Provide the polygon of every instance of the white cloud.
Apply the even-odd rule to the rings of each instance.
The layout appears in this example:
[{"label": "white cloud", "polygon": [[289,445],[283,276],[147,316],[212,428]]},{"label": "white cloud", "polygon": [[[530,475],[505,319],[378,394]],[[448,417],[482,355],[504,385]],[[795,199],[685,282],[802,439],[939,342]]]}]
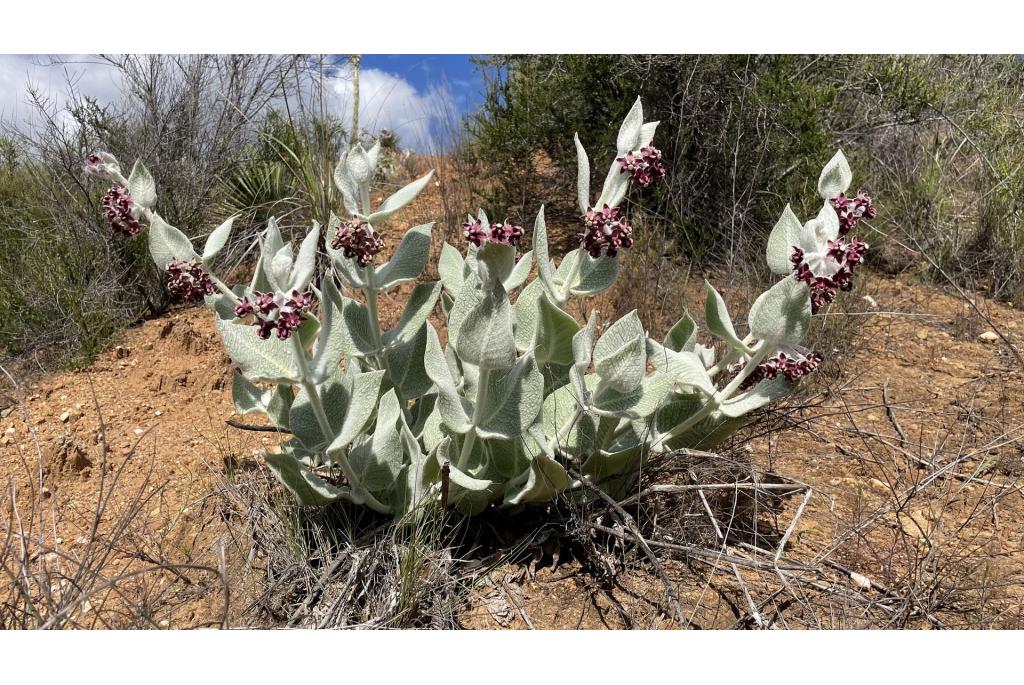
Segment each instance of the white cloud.
[{"label": "white cloud", "polygon": [[30,89],[34,89],[53,110],[58,117],[62,119],[72,92],[94,98],[101,104],[110,104],[120,97],[121,80],[119,71],[96,58],[86,55],[65,55],[52,57],[36,55],[0,55],[0,121],[25,129],[39,123],[37,110],[30,102]]},{"label": "white cloud", "polygon": [[[113,103],[120,99],[122,80],[119,71],[97,58],[85,55],[42,56],[28,55],[0,55],[0,121],[26,130],[39,122],[38,113],[29,103],[29,87],[35,88],[54,110],[59,120],[66,118],[66,108],[70,99],[69,88],[81,95],[93,97],[102,105]],[[360,71],[360,128],[376,133],[383,129],[389,129],[398,134],[401,146],[420,151],[436,150],[444,146],[451,113],[458,110],[456,100],[446,88],[439,85],[420,91],[400,76],[375,68]],[[324,90],[327,109],[350,125],[353,95],[352,70],[344,64],[325,77]]]},{"label": "white cloud", "polygon": [[[448,117],[447,113],[455,108],[451,95],[444,87],[436,86],[421,92],[400,76],[376,68],[360,70],[359,89],[359,127],[376,133],[385,128],[397,134],[402,146],[421,151],[435,150],[444,145],[445,123]],[[346,123],[350,123],[354,89],[351,69],[345,66],[328,78],[327,89],[331,91],[330,103],[333,111],[340,114]]]}]

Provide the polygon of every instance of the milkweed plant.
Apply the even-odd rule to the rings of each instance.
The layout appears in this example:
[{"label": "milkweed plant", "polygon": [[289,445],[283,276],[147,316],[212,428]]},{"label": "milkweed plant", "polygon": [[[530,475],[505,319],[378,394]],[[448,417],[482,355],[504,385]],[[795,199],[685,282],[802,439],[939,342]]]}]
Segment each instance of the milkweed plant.
[{"label": "milkweed plant", "polygon": [[[847,290],[868,246],[850,234],[859,221],[876,213],[867,195],[846,196],[853,175],[841,151],[828,162],[818,180],[822,209],[804,224],[787,205],[768,239],[766,259],[779,280],[753,302],[741,338],[722,296],[707,282],[704,317],[713,344],[686,311],[661,341],[649,338],[635,310],[600,330],[596,311],[583,324],[569,313],[570,301],[599,294],[615,284],[621,255],[635,240],[623,203],[631,188],[644,188],[666,176],[665,164],[653,142],[658,122],[644,122],[639,98],[619,128],[616,155],[594,200],[589,157],[577,135],[579,247],[553,261],[542,206],[534,221],[531,250],[522,252],[523,227],[508,220],[493,223],[482,209],[463,224],[464,250],[444,242],[437,266],[441,281],[416,283],[395,326],[382,326],[378,305],[381,295],[421,277],[431,249],[432,223],[407,229],[387,262],[380,259],[394,214],[414,200],[431,179],[432,172],[402,188],[376,206],[370,200],[381,148],[355,144],[343,153],[332,178],[343,200],[345,218],[333,216],[325,230],[315,222],[296,250],[272,218],[259,239],[259,259],[250,283],[229,287],[213,273],[212,264],[229,239],[232,219],[211,231],[200,254],[188,238],[154,211],[157,195],[153,178],[139,161],[126,179],[113,156],[97,152],[86,159],[86,173],[113,184],[102,203],[113,232],[130,237],[146,229],[151,257],[165,272],[169,291],[183,300],[202,300],[215,314],[216,328],[234,365],[232,397],[238,414],[260,413],[290,438],[265,453],[265,463],[302,505],[324,505],[343,500],[399,517],[426,503],[443,503],[471,516],[489,507],[547,503],[563,492],[581,490],[583,477],[613,493],[629,488],[647,454],[687,447],[711,448],[742,426],[752,412],[792,392],[799,379],[819,366],[821,355],[802,346],[813,313],[832,302],[838,291]],[[324,249],[332,265],[319,284],[312,283],[318,251]],[[439,304],[445,325],[440,332],[429,319]]]}]

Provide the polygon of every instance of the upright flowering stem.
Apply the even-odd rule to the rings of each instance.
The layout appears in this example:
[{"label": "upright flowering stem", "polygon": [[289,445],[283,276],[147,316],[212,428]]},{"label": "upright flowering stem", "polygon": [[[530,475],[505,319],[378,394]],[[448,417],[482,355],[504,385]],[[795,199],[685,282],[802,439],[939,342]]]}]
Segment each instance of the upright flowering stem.
[{"label": "upright flowering stem", "polygon": [[334,437],[334,432],[330,425],[320,397],[315,385],[311,380],[312,376],[308,363],[307,352],[301,341],[301,335],[290,335],[295,356],[298,361],[301,383],[306,391],[326,444],[330,443]]},{"label": "upright flowering stem", "polygon": [[[732,348],[715,364],[706,370],[710,378],[715,378],[718,373],[727,368],[741,356],[741,352],[736,349]],[[742,341],[744,346],[749,346],[755,339],[752,334],[748,334]]]},{"label": "upright flowering stem", "polygon": [[581,270],[584,257],[582,250],[577,250],[578,257],[566,279],[563,293],[561,293],[560,300],[557,304],[560,306],[564,305],[569,299],[571,295],[571,290],[572,286],[579,275]]},{"label": "upright flowering stem", "polygon": [[367,307],[372,325],[372,331],[374,338],[374,342],[380,353],[382,346],[381,328],[379,320],[378,307],[378,294],[374,280],[374,269],[372,265],[364,267],[364,277],[367,284],[363,290],[365,297]]},{"label": "upright flowering stem", "polygon": [[233,304],[237,305],[240,301],[239,297],[224,283],[209,270],[207,270],[207,274],[214,285],[220,292],[230,299]]},{"label": "upright flowering stem", "polygon": [[707,400],[701,408],[687,419],[656,439],[651,446],[653,450],[661,447],[670,440],[683,434],[704,419],[718,408],[722,403],[731,398],[742,385],[747,378],[773,351],[771,347],[762,342],[755,350],[750,359],[737,375],[726,387]]},{"label": "upright flowering stem", "polygon": [[[312,377],[305,348],[301,341],[300,336],[296,334],[291,336],[294,352],[299,365],[300,381],[309,399],[325,442],[325,446],[330,444],[335,436],[328,419],[320,396]],[[364,488],[348,462],[346,457],[342,455],[338,462],[353,491],[352,496],[354,504],[365,504],[378,513],[392,513],[390,507],[382,503]]]},{"label": "upright flowering stem", "polygon": [[476,400],[471,421],[472,427],[466,435],[457,463],[455,464],[456,468],[463,470],[472,451],[476,438],[476,427],[481,420],[482,408],[487,399],[487,390],[489,383],[491,369],[480,369],[479,372],[476,393]]},{"label": "upright flowering stem", "polygon": [[[370,264],[364,268],[364,277],[367,285],[363,290],[370,319],[372,324],[371,329],[378,352],[377,359],[379,368],[384,368],[389,380],[393,378],[386,354],[383,348],[382,336],[378,310],[378,291],[376,287],[374,266]],[[401,407],[405,410],[405,400],[396,384],[394,387],[395,393]]]}]

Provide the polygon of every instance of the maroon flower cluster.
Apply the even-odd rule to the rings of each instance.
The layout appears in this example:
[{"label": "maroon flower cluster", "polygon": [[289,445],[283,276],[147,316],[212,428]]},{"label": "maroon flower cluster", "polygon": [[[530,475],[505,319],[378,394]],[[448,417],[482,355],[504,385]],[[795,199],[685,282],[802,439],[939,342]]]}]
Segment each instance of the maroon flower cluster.
[{"label": "maroon flower cluster", "polygon": [[102,200],[102,206],[113,231],[128,236],[135,236],[142,230],[134,209],[134,203],[127,189],[119,186],[115,186],[110,188]]},{"label": "maroon flower cluster", "polygon": [[303,293],[293,290],[290,298],[280,293],[264,293],[256,292],[254,299],[250,300],[248,296],[244,296],[235,308],[235,314],[240,317],[254,316],[253,325],[258,326],[257,334],[262,339],[268,339],[275,330],[279,339],[284,340],[288,339],[294,331],[300,327],[304,320],[303,313],[311,308],[314,300],[311,292],[307,291]]},{"label": "maroon flower cluster", "polygon": [[852,272],[862,261],[869,246],[855,237],[849,243],[839,239],[828,242],[828,248],[823,257],[824,261],[831,261],[828,270],[834,272],[829,276],[815,273],[807,262],[805,252],[795,247],[791,259],[797,279],[808,285],[813,313],[817,313],[822,307],[834,301],[838,290],[849,291],[852,287]]},{"label": "maroon flower cluster", "polygon": [[840,235],[846,235],[863,218],[874,218],[877,212],[870,197],[861,191],[853,198],[847,197],[844,192],[830,201],[840,220]]},{"label": "maroon flower cluster", "polygon": [[368,223],[354,219],[343,223],[338,226],[335,237],[332,241],[331,247],[336,250],[343,250],[344,256],[348,258],[355,258],[361,267],[365,267],[372,263],[374,256],[384,248],[384,240]]},{"label": "maroon flower cluster", "polygon": [[605,205],[600,211],[590,210],[582,217],[586,228],[581,240],[581,247],[589,253],[592,257],[596,258],[604,254],[614,258],[620,248],[630,248],[633,244],[633,229],[627,222],[624,216],[620,216],[620,209]]},{"label": "maroon flower cluster", "polygon": [[174,297],[184,301],[199,301],[206,295],[213,294],[215,287],[212,281],[199,262],[195,260],[184,261],[173,259],[168,264],[166,270],[167,288]]},{"label": "maroon flower cluster", "polygon": [[780,352],[755,368],[743,383],[743,389],[749,388],[763,380],[771,380],[780,375],[784,376],[788,383],[792,383],[815,370],[823,360],[823,356],[819,352],[807,350],[806,354],[794,351],[793,353]]},{"label": "maroon flower cluster", "polygon": [[662,152],[650,144],[644,147],[637,153],[630,151],[616,160],[620,165],[620,173],[629,173],[631,184],[644,188],[650,185],[652,181],[664,178],[666,174],[666,167],[661,160]]},{"label": "maroon flower cluster", "polygon": [[465,239],[479,248],[486,242],[503,245],[516,245],[525,233],[523,227],[507,220],[492,224],[485,230],[482,220],[469,220],[462,225]]}]

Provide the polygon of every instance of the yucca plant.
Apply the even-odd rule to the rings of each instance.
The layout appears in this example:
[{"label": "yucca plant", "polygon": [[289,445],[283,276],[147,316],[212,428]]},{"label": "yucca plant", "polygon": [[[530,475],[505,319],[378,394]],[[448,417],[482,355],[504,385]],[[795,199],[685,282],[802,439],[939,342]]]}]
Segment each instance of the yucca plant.
[{"label": "yucca plant", "polygon": [[[569,314],[571,300],[595,296],[615,284],[621,251],[632,246],[633,234],[622,205],[631,187],[645,187],[665,175],[660,153],[653,144],[658,122],[646,122],[638,99],[619,129],[616,154],[593,201],[590,160],[577,136],[578,201],[583,227],[579,247],[555,262],[549,252],[543,206],[534,222],[532,251],[517,254],[524,228],[508,221],[492,222],[482,210],[464,223],[465,252],[444,243],[438,266],[441,281],[416,284],[395,327],[383,328],[376,304],[383,293],[420,278],[429,256],[432,224],[407,229],[389,261],[376,264],[388,224],[430,181],[431,173],[402,188],[374,208],[370,200],[381,147],[354,145],[342,154],[333,175],[346,217],[331,216],[322,244],[334,266],[315,288],[311,283],[322,232],[316,223],[297,249],[285,242],[273,218],[260,238],[260,258],[250,284],[227,287],[209,269],[228,238],[231,220],[213,231],[199,255],[185,236],[154,213],[155,186],[140,162],[124,180],[114,159],[98,155],[88,160],[92,174],[115,181],[112,193],[129,208],[112,216],[112,224],[147,222],[152,259],[168,273],[170,289],[186,298],[202,298],[215,313],[218,333],[236,366],[232,394],[238,413],[261,413],[291,438],[265,453],[266,464],[303,505],[325,505],[342,499],[399,517],[426,503],[445,502],[466,514],[549,501],[565,491],[583,491],[569,471],[613,491],[628,488],[647,454],[682,447],[711,448],[744,424],[752,411],[792,392],[795,383],[819,364],[821,356],[800,346],[814,312],[847,288],[867,246],[845,235],[874,211],[867,196],[846,197],[852,174],[841,151],[826,164],[817,186],[824,204],[816,217],[802,224],[787,205],[767,244],[767,262],[781,278],[755,301],[747,317],[747,335],[740,337],[723,297],[707,283],[704,315],[709,334],[723,345],[703,345],[694,319],[686,311],[663,340],[651,340],[634,310],[599,332],[597,311],[583,324]],[[445,344],[429,318],[439,302],[445,323]]]}]

